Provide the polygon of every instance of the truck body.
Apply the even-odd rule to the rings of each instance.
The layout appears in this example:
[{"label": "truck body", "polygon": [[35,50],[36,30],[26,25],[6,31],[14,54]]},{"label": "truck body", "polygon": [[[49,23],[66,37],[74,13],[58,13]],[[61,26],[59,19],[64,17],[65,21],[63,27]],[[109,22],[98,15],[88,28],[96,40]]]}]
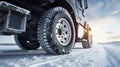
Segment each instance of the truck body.
[{"label": "truck body", "polygon": [[[47,0],[2,0],[4,1],[0,1],[0,35],[15,35],[15,40],[19,47],[25,50],[35,50],[40,46],[42,46],[48,53],[53,54],[64,54],[69,53],[73,45],[73,43],[78,42],[82,42],[82,44],[84,48],[88,48],[91,47],[92,41],[91,28],[90,29],[89,24],[86,23],[84,11],[88,8],[88,5],[87,0]],[[48,27],[44,28],[46,26],[44,26],[45,24],[54,26],[52,28],[49,27]],[[49,39],[53,41],[56,45],[49,45],[53,43],[49,42]],[[51,32],[47,32],[49,31],[48,28],[52,29],[50,31]],[[40,40],[43,40],[43,43],[41,43],[42,41]],[[47,31],[43,32],[45,31],[43,30],[48,30]],[[48,23],[48,21],[50,22],[52,23]],[[47,34],[51,34],[50,36]],[[45,36],[46,38],[46,39],[44,38]],[[44,43],[49,43],[47,44]],[[70,46],[68,45],[71,44]],[[57,47],[55,48],[52,47]],[[56,18],[57,17],[59,18]],[[67,31],[68,30],[70,31]],[[69,37],[71,38],[68,38]],[[43,44],[45,45],[42,45]],[[59,46],[56,46],[57,45]]]}]

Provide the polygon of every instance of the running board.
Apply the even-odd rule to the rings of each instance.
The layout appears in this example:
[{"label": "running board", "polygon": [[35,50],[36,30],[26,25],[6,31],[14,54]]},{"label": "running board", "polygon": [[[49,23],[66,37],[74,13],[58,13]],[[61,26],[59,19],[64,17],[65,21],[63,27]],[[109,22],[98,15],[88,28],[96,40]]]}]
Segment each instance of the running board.
[{"label": "running board", "polygon": [[83,42],[88,40],[84,39],[77,38],[77,41],[75,42]]}]

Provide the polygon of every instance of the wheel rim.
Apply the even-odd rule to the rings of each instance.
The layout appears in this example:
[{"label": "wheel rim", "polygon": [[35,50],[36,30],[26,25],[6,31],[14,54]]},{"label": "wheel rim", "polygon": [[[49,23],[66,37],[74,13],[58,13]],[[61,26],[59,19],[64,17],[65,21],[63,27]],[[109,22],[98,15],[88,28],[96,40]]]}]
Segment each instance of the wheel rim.
[{"label": "wheel rim", "polygon": [[62,18],[58,20],[56,24],[56,30],[55,28],[56,36],[56,37],[59,43],[63,46],[64,46],[68,45],[71,39],[71,27],[69,23],[65,18]]}]

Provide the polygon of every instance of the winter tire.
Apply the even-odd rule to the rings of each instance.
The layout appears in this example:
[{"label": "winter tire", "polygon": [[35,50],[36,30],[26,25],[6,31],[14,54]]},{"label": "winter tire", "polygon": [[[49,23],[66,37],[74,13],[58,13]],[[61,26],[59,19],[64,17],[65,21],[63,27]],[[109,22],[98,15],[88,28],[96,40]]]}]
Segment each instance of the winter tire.
[{"label": "winter tire", "polygon": [[25,50],[35,50],[39,48],[40,44],[38,43],[37,36],[37,27],[33,26],[31,26],[31,29],[27,28],[26,31],[26,32],[16,35],[14,37],[15,40],[17,45],[22,49]]},{"label": "winter tire", "polygon": [[61,7],[56,7],[54,8],[53,8],[49,10],[41,17],[38,27],[38,38],[39,42],[42,47],[47,53],[57,55],[66,54],[70,53],[70,50],[71,52],[73,46],[75,43],[75,31],[73,21],[68,11],[65,9]]}]

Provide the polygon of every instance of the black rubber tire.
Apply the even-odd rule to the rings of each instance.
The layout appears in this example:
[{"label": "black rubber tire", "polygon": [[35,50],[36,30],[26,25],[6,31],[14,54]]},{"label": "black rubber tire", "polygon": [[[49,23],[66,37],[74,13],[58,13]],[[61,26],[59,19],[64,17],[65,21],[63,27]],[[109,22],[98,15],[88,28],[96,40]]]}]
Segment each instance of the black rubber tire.
[{"label": "black rubber tire", "polygon": [[[61,7],[57,7],[53,8],[49,10],[41,17],[38,27],[38,39],[40,44],[45,51],[49,54],[57,55],[66,54],[70,53],[74,44],[75,44],[75,30],[74,26],[73,21],[68,11],[65,9]],[[68,45],[64,46],[59,43],[54,35],[56,35],[53,33],[56,33],[52,30],[54,30],[54,26],[56,22],[57,23],[56,21],[60,19],[61,18],[65,18],[68,22],[69,20],[69,23],[71,27],[71,32],[72,36]]]},{"label": "black rubber tire", "polygon": [[29,41],[27,37],[26,36],[28,35],[20,34],[19,35],[15,35],[14,38],[16,42],[17,45],[23,50],[34,50],[38,49],[40,45],[39,44],[37,41],[30,41],[29,43],[26,41]]},{"label": "black rubber tire", "polygon": [[15,40],[17,45],[22,49],[25,50],[35,50],[39,48],[40,46],[40,45],[37,39],[37,24],[29,24],[31,23],[27,24],[26,32],[16,35],[14,37]]},{"label": "black rubber tire", "polygon": [[89,30],[86,34],[87,34],[86,37],[87,35],[86,40],[87,41],[83,41],[82,44],[83,48],[91,48],[92,46],[92,35]]}]

